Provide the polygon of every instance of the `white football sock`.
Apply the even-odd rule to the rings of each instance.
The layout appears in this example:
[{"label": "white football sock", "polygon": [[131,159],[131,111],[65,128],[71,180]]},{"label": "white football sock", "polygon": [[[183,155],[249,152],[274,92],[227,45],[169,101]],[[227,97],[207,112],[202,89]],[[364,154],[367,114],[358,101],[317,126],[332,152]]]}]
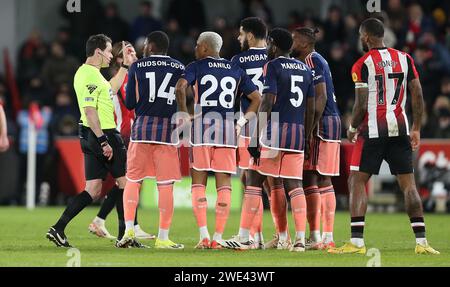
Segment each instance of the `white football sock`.
[{"label": "white football sock", "polygon": [[364,239],[362,238],[351,238],[351,243],[356,246],[358,247],[362,247],[366,244],[364,244]]},{"label": "white football sock", "polygon": [[250,233],[249,229],[247,229],[239,228],[239,236],[242,241],[248,241],[249,239]]},{"label": "white football sock", "polygon": [[210,237],[207,226],[204,226],[199,228],[200,234],[201,239],[207,238],[210,239]]},{"label": "white football sock", "polygon": [[296,233],[296,240],[301,240],[299,241],[303,244],[305,244],[305,232],[303,231],[299,231],[297,232]]},{"label": "white football sock", "polygon": [[95,223],[99,225],[103,225],[105,224],[105,220],[96,216],[94,220]]},{"label": "white football sock", "polygon": [[427,240],[426,238],[416,238],[416,244],[418,244],[424,246],[428,245]]},{"label": "white football sock", "polygon": [[313,230],[315,231],[311,231],[310,234],[311,240],[315,242],[319,242],[321,239],[320,235],[320,231],[318,230]]},{"label": "white football sock", "polygon": [[125,222],[126,228],[126,230],[134,230],[134,221],[127,221]]},{"label": "white football sock", "polygon": [[254,233],[253,239],[254,237],[254,242],[259,243],[260,241],[260,236],[258,232]]},{"label": "white football sock", "polygon": [[279,241],[287,241],[288,239],[288,235],[287,231],[283,232],[280,232],[279,235]]},{"label": "white football sock", "polygon": [[169,230],[163,229],[160,228],[158,234],[158,238],[161,240],[168,240],[169,238]]},{"label": "white football sock", "polygon": [[222,240],[222,234],[220,233],[214,233],[213,238],[213,240],[218,241]]},{"label": "white football sock", "polygon": [[327,243],[335,241],[333,239],[333,233],[331,232],[323,232],[322,235],[322,239],[323,243]]}]

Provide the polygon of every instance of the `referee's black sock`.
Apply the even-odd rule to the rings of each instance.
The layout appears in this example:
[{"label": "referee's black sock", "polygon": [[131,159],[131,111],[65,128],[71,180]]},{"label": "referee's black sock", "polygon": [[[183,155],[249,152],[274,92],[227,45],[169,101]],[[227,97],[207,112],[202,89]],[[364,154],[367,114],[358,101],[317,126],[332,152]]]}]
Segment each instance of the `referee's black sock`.
[{"label": "referee's black sock", "polygon": [[71,201],[67,206],[57,223],[53,226],[57,230],[64,231],[65,228],[70,221],[82,210],[87,206],[92,203],[93,200],[91,196],[87,191],[83,191],[83,192],[79,194],[74,198]]},{"label": "referee's black sock", "polygon": [[116,209],[118,217],[118,235],[117,239],[120,241],[122,238],[125,232],[125,225],[124,214],[123,199],[123,195],[124,189],[118,189],[118,194],[116,204]]},{"label": "referee's black sock", "polygon": [[108,192],[106,197],[102,204],[97,216],[98,217],[104,220],[105,220],[108,215],[112,210],[115,207],[118,195],[118,194],[120,190],[115,184],[114,187]]}]

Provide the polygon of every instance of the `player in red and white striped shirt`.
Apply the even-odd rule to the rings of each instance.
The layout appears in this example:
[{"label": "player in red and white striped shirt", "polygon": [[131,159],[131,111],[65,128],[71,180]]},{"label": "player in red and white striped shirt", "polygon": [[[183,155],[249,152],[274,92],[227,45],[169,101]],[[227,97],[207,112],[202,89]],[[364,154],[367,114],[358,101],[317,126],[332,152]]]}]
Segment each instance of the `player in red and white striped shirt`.
[{"label": "player in red and white striped shirt", "polygon": [[[425,226],[421,200],[416,188],[413,170],[412,151],[417,150],[420,144],[420,131],[423,109],[423,96],[418,74],[415,68],[413,59],[406,53],[385,47],[383,42],[384,34],[384,25],[379,19],[369,18],[362,23],[360,29],[360,38],[364,48],[368,53],[356,62],[352,69],[352,77],[355,84],[355,91],[356,95],[351,124],[347,133],[348,139],[356,143],[353,151],[349,181],[351,221],[351,241],[342,247],[329,249],[329,253],[355,253],[364,254],[366,250],[364,243],[363,236],[367,206],[367,195],[365,191],[365,186],[372,174],[378,174],[382,161],[386,159],[392,174],[396,175],[400,188],[404,192],[406,210],[410,219],[411,225],[416,238],[416,246],[415,253],[420,254],[440,254],[428,245],[425,235]],[[410,91],[413,115],[413,124],[410,132],[404,104]]]}]

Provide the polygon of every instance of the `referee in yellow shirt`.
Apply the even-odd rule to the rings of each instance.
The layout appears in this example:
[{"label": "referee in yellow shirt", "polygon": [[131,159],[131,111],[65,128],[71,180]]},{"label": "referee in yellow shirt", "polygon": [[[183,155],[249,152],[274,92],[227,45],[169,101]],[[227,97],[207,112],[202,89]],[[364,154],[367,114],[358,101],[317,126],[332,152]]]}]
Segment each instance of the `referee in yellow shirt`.
[{"label": "referee in yellow shirt", "polygon": [[77,70],[74,79],[74,86],[81,115],[80,126],[80,141],[85,161],[85,168],[86,188],[70,202],[56,224],[51,227],[45,236],[59,247],[71,247],[64,232],[67,225],[77,214],[101,195],[102,183],[109,171],[115,179],[120,190],[116,205],[119,221],[119,231],[118,240],[122,238],[125,228],[123,214],[123,192],[126,182],[126,148],[120,135],[116,128],[114,113],[113,95],[117,93],[128,72],[128,68],[136,59],[135,54],[122,43],[123,63],[117,74],[108,82],[100,72],[100,69],[109,67],[112,57],[112,42],[110,38],[102,34],[90,36],[86,44],[87,61]]}]

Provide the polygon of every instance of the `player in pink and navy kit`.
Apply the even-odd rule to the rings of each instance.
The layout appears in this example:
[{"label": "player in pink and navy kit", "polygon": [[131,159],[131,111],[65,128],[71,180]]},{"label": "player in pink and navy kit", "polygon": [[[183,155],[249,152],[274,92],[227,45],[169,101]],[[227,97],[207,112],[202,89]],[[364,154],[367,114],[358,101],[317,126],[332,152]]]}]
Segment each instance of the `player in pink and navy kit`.
[{"label": "player in pink and navy kit", "polygon": [[158,203],[160,212],[159,231],[155,244],[155,248],[176,249],[183,249],[184,245],[175,243],[169,240],[169,231],[173,214],[173,186],[175,181],[181,180],[180,164],[178,154],[178,138],[172,136],[172,132],[175,128],[172,119],[177,110],[175,95],[175,85],[184,70],[184,65],[166,55],[169,45],[169,38],[164,32],[156,31],[148,35],[144,49],[145,58],[139,60],[130,67],[128,77],[127,94],[125,103],[128,109],[135,109],[136,118],[131,129],[131,137],[127,157],[127,182],[124,193],[124,204],[126,231],[124,236],[118,245],[124,248],[134,241],[134,221],[136,209],[139,199],[139,192],[142,181],[146,178],[155,178],[157,183],[159,195]]},{"label": "player in pink and navy kit", "polygon": [[[284,186],[289,194],[295,223],[296,239],[291,247],[288,243],[280,245],[287,250],[290,246],[291,251],[301,252],[305,250],[306,204],[302,186],[302,178],[305,144],[306,136],[311,134],[314,111],[314,89],[312,72],[306,65],[295,59],[289,58],[293,38],[288,30],[277,28],[271,31],[268,38],[268,55],[270,60],[266,65],[264,70],[265,84],[263,101],[259,113],[259,126],[261,130],[260,143],[262,147],[260,153],[253,147],[249,148],[255,161],[249,170],[243,204],[239,234],[234,238],[222,243],[224,247],[236,249],[249,249],[253,242],[249,239],[250,228],[260,204],[262,184],[267,176],[283,179]],[[267,123],[262,120],[265,114],[268,118]]]},{"label": "player in pink and navy kit", "polygon": [[[249,17],[242,20],[240,24],[240,32],[238,38],[241,46],[242,52],[234,56],[231,61],[242,68],[252,80],[253,83],[257,86],[260,93],[263,93],[264,83],[264,79],[263,70],[268,58],[266,45],[267,29],[266,25],[263,20],[257,17]],[[271,177],[267,179],[268,186],[265,189],[270,199],[272,216],[278,233],[280,227],[285,233],[287,230],[287,223],[286,214],[287,208],[282,180]],[[242,170],[241,179],[244,186],[246,182],[246,175],[250,162],[250,155],[247,149],[249,145],[251,136],[255,131],[256,125],[252,122],[245,125],[239,138],[239,144],[237,152],[237,157],[238,167]],[[263,207],[262,203],[257,215],[254,220],[251,232],[255,242],[254,247],[258,249],[265,248],[262,231]],[[250,103],[248,99],[245,95],[239,94],[240,102],[239,108],[241,113],[246,113]],[[272,239],[266,247],[276,247],[277,241]]]},{"label": "player in pink and navy kit", "polygon": [[[229,214],[231,199],[231,174],[236,174],[236,153],[237,143],[236,136],[251,116],[256,114],[260,101],[260,94],[248,75],[237,65],[225,59],[220,58],[219,53],[223,42],[221,37],[216,32],[204,32],[199,36],[195,50],[197,61],[188,65],[177,85],[177,100],[179,107],[179,111],[187,113],[186,100],[186,89],[191,85],[194,89],[194,117],[191,138],[192,203],[200,233],[200,241],[195,248],[221,248],[218,243],[221,239]],[[212,242],[209,235],[206,218],[207,206],[205,193],[208,171],[214,171],[218,195],[216,205],[216,227]],[[236,97],[239,90],[252,101],[246,113],[235,125],[235,116],[234,109]]]},{"label": "player in pink and navy kit", "polygon": [[[316,100],[316,109],[313,134],[310,147],[311,151],[310,156],[305,162],[304,171],[304,184],[308,210],[307,214],[310,230],[310,241],[307,247],[311,249],[318,249],[334,247],[333,234],[334,217],[336,205],[335,193],[330,176],[339,176],[341,127],[340,114],[337,106],[331,72],[327,62],[314,48],[316,40],[315,35],[318,31],[311,28],[304,27],[296,29],[293,33],[294,44],[293,53],[313,71]],[[322,218],[323,236],[320,235],[320,226]]]}]

